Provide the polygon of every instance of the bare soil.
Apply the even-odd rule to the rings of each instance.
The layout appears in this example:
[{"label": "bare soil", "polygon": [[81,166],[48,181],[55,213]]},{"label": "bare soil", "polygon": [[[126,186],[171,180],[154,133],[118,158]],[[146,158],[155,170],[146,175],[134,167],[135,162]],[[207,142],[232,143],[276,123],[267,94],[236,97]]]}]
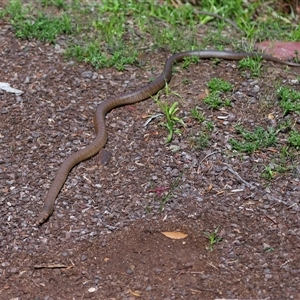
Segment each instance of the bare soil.
[{"label": "bare soil", "polygon": [[[71,172],[57,200],[54,213],[48,222],[38,227],[35,222],[50,184],[63,160],[70,154],[82,148],[93,140],[94,133],[92,119],[97,104],[108,96],[134,90],[159,74],[169,53],[152,51],[141,57],[141,67],[128,67],[123,73],[112,69],[93,70],[90,66],[65,60],[60,52],[60,47],[32,41],[22,41],[15,38],[10,25],[2,24],[0,28],[0,81],[23,91],[22,96],[0,90],[0,250],[0,299],[7,299],[271,299],[300,299],[300,231],[299,204],[300,182],[297,156],[291,163],[292,170],[267,181],[260,175],[286,141],[286,135],[279,134],[279,146],[258,151],[250,155],[236,155],[227,141],[237,137],[234,127],[239,122],[250,130],[258,126],[275,126],[283,117],[276,95],[276,84],[281,81],[287,85],[299,75],[300,68],[290,68],[265,61],[263,76],[254,79],[237,69],[237,62],[221,61],[218,65],[207,59],[186,69],[176,65],[170,88],[182,97],[163,95],[161,101],[180,102],[179,115],[187,125],[170,145],[165,144],[166,130],[161,124],[164,119],[156,118],[144,127],[147,118],[160,112],[157,104],[151,99],[137,104],[116,109],[107,115],[109,138],[105,149],[113,155],[107,165],[100,166],[97,156],[78,165]],[[209,80],[214,77],[222,78],[234,84],[233,105],[221,110],[211,111],[202,101]],[[197,106],[214,125],[208,148],[198,150],[196,140],[204,126],[191,117],[190,110]],[[222,240],[210,250],[205,232],[213,232],[217,228]],[[179,231],[188,235],[185,239],[175,240],[162,235],[163,231]]]}]

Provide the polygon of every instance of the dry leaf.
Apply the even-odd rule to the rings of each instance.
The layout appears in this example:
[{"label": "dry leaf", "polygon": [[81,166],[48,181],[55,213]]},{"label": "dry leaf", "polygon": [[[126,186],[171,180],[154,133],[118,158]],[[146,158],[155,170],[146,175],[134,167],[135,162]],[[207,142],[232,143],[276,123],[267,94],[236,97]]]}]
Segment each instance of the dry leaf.
[{"label": "dry leaf", "polygon": [[268,119],[275,119],[274,115],[271,113],[269,114],[268,115]]},{"label": "dry leaf", "polygon": [[129,289],[130,294],[131,294],[136,297],[140,297],[141,296],[141,292],[137,291],[132,291]]},{"label": "dry leaf", "polygon": [[169,238],[174,239],[182,239],[188,236],[186,235],[188,234],[185,234],[181,232],[176,231],[174,232],[162,232],[162,234]]}]

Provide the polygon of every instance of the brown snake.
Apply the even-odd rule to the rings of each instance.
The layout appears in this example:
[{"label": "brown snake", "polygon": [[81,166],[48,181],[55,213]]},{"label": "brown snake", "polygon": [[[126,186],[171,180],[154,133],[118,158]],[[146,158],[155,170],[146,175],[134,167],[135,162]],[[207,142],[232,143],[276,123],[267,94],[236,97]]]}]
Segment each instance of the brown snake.
[{"label": "brown snake", "polygon": [[72,168],[79,163],[95,155],[105,146],[107,139],[107,130],[105,124],[105,117],[108,112],[119,106],[136,103],[144,100],[155,94],[164,87],[166,83],[170,81],[172,76],[172,67],[174,62],[179,62],[188,57],[198,57],[201,59],[217,58],[229,60],[240,60],[247,57],[255,58],[260,57],[265,60],[271,61],[287,65],[300,67],[300,64],[281,60],[270,55],[254,53],[240,53],[221,51],[207,50],[209,51],[191,51],[173,54],[166,60],[163,72],[151,83],[132,92],[111,97],[99,104],[94,115],[94,125],[96,133],[96,137],[91,144],[69,156],[61,165],[54,179],[46,196],[42,210],[38,217],[37,223],[42,224],[52,215],[56,198],[65,182]]}]

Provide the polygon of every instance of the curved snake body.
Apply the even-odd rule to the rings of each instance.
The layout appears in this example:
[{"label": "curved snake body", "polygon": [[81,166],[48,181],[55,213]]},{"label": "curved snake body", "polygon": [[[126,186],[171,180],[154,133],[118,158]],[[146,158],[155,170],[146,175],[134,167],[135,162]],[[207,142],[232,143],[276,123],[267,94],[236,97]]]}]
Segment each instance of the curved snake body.
[{"label": "curved snake body", "polygon": [[96,133],[96,136],[93,142],[81,150],[68,157],[61,165],[55,177],[45,198],[43,207],[38,217],[37,223],[40,224],[44,223],[52,214],[54,209],[55,200],[66,180],[72,168],[79,163],[95,155],[105,146],[107,139],[107,130],[105,124],[105,117],[108,112],[119,106],[136,103],[144,100],[155,94],[164,87],[166,83],[170,81],[172,76],[172,67],[175,62],[179,62],[188,57],[198,57],[201,59],[217,58],[229,60],[240,60],[247,57],[255,58],[260,57],[267,60],[287,65],[300,67],[300,64],[281,60],[269,55],[254,53],[240,53],[221,51],[209,51],[190,51],[173,54],[166,60],[163,73],[152,82],[147,85],[132,92],[111,97],[104,101],[98,106],[94,115],[94,125]]}]

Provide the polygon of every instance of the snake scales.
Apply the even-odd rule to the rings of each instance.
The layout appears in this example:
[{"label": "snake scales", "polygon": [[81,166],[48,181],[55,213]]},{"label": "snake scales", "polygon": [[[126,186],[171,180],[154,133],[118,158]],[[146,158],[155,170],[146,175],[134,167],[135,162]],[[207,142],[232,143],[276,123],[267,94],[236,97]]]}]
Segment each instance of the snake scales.
[{"label": "snake scales", "polygon": [[207,51],[190,51],[173,54],[166,60],[163,72],[153,82],[130,93],[113,96],[100,103],[95,112],[94,117],[94,125],[96,133],[96,137],[89,145],[69,156],[61,165],[55,177],[45,198],[43,207],[38,217],[37,221],[38,225],[43,223],[52,215],[56,198],[65,182],[72,168],[79,163],[95,155],[105,146],[107,139],[107,130],[105,124],[105,117],[108,112],[119,106],[136,103],[144,100],[156,93],[164,87],[166,83],[170,81],[172,76],[172,65],[176,62],[181,62],[184,58],[196,56],[202,59],[217,58],[229,60],[240,60],[247,57],[251,57],[253,58],[260,57],[266,60],[287,65],[300,67],[300,64],[281,60],[270,55],[254,53],[241,53],[209,50]]}]

